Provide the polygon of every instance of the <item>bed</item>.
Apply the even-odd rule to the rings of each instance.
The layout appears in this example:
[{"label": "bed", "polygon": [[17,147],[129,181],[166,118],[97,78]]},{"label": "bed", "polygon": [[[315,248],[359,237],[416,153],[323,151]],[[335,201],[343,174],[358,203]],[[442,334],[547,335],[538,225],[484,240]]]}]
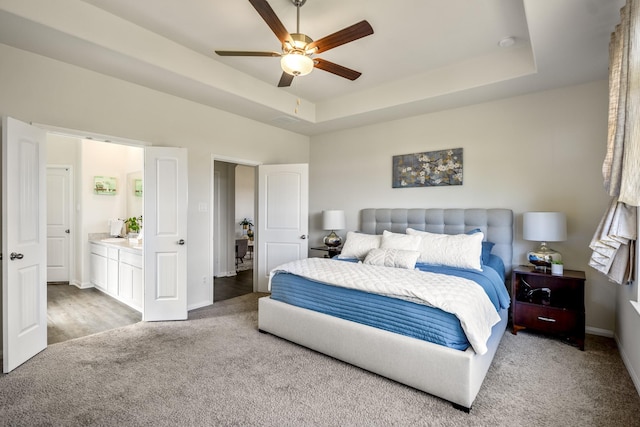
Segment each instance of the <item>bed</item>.
[{"label": "bed", "polygon": [[[506,328],[508,317],[508,306],[496,307],[497,318],[489,329],[486,340],[473,340],[473,344],[458,344],[458,348],[397,332],[383,325],[377,326],[337,316],[311,305],[306,308],[303,304],[295,305],[279,295],[283,289],[299,289],[298,293],[324,295],[322,286],[334,287],[319,280],[302,279],[295,274],[285,271],[274,276],[272,295],[259,300],[259,331],[272,334],[449,401],[459,408],[468,411],[476,398]],[[394,237],[409,233],[408,228],[416,234],[472,235],[479,231],[484,242],[491,242],[490,253],[502,266],[501,283],[511,275],[513,231],[513,212],[507,209],[363,209],[361,213],[360,232],[366,235],[388,235]],[[375,296],[380,300],[360,302],[356,299],[345,309],[366,312],[388,296]],[[327,260],[308,261],[314,264],[333,262],[336,270],[348,269],[349,259],[337,261]],[[336,300],[351,302],[350,290],[341,289],[348,294],[338,296]],[[399,303],[407,305],[414,303],[410,298]],[[403,275],[414,274],[410,269],[403,269]],[[482,265],[481,270],[492,271]],[[435,312],[443,310],[427,307]],[[410,311],[402,307],[397,311]]]}]

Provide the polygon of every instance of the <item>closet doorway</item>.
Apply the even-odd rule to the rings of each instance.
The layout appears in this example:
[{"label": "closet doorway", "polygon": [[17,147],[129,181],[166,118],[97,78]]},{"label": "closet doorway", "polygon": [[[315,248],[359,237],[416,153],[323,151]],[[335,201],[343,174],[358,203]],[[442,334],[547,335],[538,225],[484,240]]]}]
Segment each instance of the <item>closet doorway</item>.
[{"label": "closet doorway", "polygon": [[[221,160],[216,158],[213,163],[213,198],[214,202],[213,229],[213,299],[214,303],[246,294],[254,291],[254,264],[256,260],[255,245],[256,240],[255,231],[256,166],[238,162]],[[243,227],[242,222],[249,223]]]}]

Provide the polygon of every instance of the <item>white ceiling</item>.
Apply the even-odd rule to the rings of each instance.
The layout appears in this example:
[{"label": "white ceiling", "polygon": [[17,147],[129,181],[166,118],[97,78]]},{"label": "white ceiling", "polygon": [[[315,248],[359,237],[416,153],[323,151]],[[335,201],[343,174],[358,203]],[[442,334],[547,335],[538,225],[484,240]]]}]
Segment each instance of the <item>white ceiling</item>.
[{"label": "white ceiling", "polygon": [[[607,78],[608,42],[625,0],[406,0],[401,2],[378,0],[310,0],[300,9],[300,31],[316,40],[366,18],[375,33],[317,56],[363,73],[359,79],[351,81],[317,69],[307,76],[295,78],[291,88],[276,88],[281,72],[278,57],[219,57],[213,50],[281,50],[278,39],[247,0],[55,0],[0,0],[0,42],[70,63],[303,134],[310,135],[466,105],[473,103]],[[296,9],[290,0],[267,0],[289,32],[296,32]],[[501,48],[498,42],[507,35],[516,39],[513,47]]]}]

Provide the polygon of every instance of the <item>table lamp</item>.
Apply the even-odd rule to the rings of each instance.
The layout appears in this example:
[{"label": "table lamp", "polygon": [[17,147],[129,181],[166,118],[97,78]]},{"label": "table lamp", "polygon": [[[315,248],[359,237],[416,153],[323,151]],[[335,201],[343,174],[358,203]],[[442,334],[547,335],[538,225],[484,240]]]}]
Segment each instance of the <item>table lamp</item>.
[{"label": "table lamp", "polygon": [[336,234],[334,230],[340,230],[345,228],[345,214],[343,210],[324,210],[322,214],[323,222],[323,230],[331,230],[330,234],[324,237],[323,242],[328,247],[336,247],[342,245],[342,238]]},{"label": "table lamp", "polygon": [[536,270],[549,271],[552,263],[562,261],[561,254],[547,246],[547,242],[554,242],[566,240],[566,217],[564,213],[558,212],[528,212],[523,214],[523,239],[530,241],[540,241],[540,246],[536,249],[527,253],[527,257],[530,263],[534,265]]}]

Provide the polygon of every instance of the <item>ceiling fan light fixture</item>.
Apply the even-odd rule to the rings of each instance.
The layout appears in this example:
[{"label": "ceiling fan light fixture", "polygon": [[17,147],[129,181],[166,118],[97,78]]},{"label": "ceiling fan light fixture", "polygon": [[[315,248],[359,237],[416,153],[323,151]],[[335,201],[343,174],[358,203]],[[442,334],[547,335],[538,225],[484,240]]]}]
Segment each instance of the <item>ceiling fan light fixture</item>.
[{"label": "ceiling fan light fixture", "polygon": [[281,64],[282,70],[288,74],[295,76],[303,76],[309,74],[313,70],[314,66],[314,61],[310,57],[300,53],[293,52],[283,55],[281,59]]}]

